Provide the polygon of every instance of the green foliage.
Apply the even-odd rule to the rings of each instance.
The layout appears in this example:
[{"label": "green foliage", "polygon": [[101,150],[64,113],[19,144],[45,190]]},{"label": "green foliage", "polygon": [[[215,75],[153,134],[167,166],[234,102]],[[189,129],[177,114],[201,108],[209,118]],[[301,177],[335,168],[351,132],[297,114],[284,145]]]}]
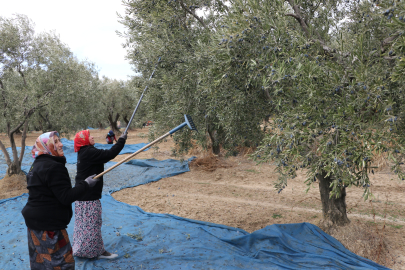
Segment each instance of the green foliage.
[{"label": "green foliage", "polygon": [[[401,167],[404,152],[402,135],[394,131],[397,129],[398,111],[393,109],[397,101],[393,94],[398,91],[398,85],[391,82],[388,78],[393,65],[376,51],[381,33],[385,32],[385,25],[380,23],[381,19],[380,9],[367,2],[363,2],[344,13],[346,20],[334,25],[330,24],[328,33],[315,28],[326,25],[313,26],[311,30],[321,36],[321,40],[316,40],[304,32],[295,31],[286,24],[283,32],[291,43],[278,43],[282,53],[276,56],[273,71],[264,75],[263,86],[271,91],[277,113],[271,123],[272,128],[254,155],[254,159],[260,162],[271,160],[276,161],[277,169],[281,176],[276,186],[281,191],[287,184],[287,179],[296,176],[296,170],[307,168],[307,181],[308,187],[320,174],[332,178],[331,195],[339,196],[343,187],[360,186],[364,188],[365,200],[369,193],[370,182],[368,174],[372,169],[373,156],[384,155],[394,163],[393,170],[400,178],[404,177]],[[321,10],[325,12],[332,12],[334,8]],[[297,22],[293,20],[291,24],[298,28]]]},{"label": "green foliage", "polygon": [[[207,96],[206,89],[201,84],[200,72],[209,64],[209,56],[199,54],[198,48],[200,44],[209,44],[211,37],[211,32],[216,22],[224,12],[225,8],[221,1],[196,1],[192,2],[180,1],[123,1],[127,8],[126,12],[121,21],[127,28],[126,32],[121,34],[127,38],[128,57],[137,68],[144,79],[144,84],[150,85],[144,101],[148,109],[148,118],[154,121],[150,134],[152,138],[160,135],[183,122],[184,114],[191,114],[197,127],[202,129],[208,125],[216,125],[210,118],[204,118],[208,107],[212,102]],[[198,137],[184,130],[174,134],[174,139],[180,146],[180,151],[187,151],[191,146],[191,139],[197,139],[205,146],[206,137],[203,131]],[[149,82],[148,79],[158,61],[161,56],[161,61],[158,65],[155,75]],[[199,11],[205,10],[207,14],[204,18],[195,14]]]},{"label": "green foliage", "polygon": [[94,77],[97,76],[93,64],[82,61],[78,61],[55,33],[41,33],[35,36],[32,22],[25,15],[17,15],[13,18],[0,18],[0,44],[2,68],[0,72],[0,88],[2,96],[0,110],[3,116],[0,122],[1,130],[8,132],[32,116],[34,126],[39,126],[42,130],[47,131],[52,128],[62,132],[83,123],[87,116],[80,108],[85,107],[92,103],[95,88]]},{"label": "green foliage", "polygon": [[[16,15],[11,18],[0,17],[0,111],[0,130],[8,134],[13,153],[13,162],[5,151],[4,144],[0,142],[0,146],[5,155],[9,168],[9,173],[18,173],[20,169],[20,163],[14,140],[14,134],[22,128],[26,132],[31,124],[35,129],[44,131],[55,130],[62,132],[67,132],[79,126],[85,125],[86,121],[91,114],[91,110],[83,110],[82,108],[88,108],[95,98],[95,81],[96,73],[93,64],[83,61],[79,61],[73,56],[68,47],[61,42],[55,33],[45,33],[35,34],[33,24],[25,15]],[[22,144],[26,143],[23,136]]]},{"label": "green foliage", "polygon": [[373,159],[376,155],[388,158],[393,165],[392,169],[402,180],[404,176],[401,167],[404,153],[402,129],[404,98],[401,87],[401,67],[403,58],[395,57],[390,45],[398,55],[403,51],[402,29],[404,24],[402,2],[393,1],[395,7],[388,12],[374,1],[289,1],[233,0],[224,5],[219,1],[192,2],[184,1],[127,1],[127,13],[121,18],[128,31],[122,35],[127,38],[128,56],[138,68],[144,78],[149,75],[157,58],[162,57],[155,79],[150,83],[151,89],[148,95],[149,116],[159,124],[152,128],[152,136],[179,123],[182,113],[191,114],[200,130],[206,131],[198,138],[185,131],[174,137],[181,150],[189,149],[192,138],[204,145],[210,137],[213,146],[219,145],[228,150],[228,154],[237,154],[236,149],[241,146],[258,147],[252,157],[258,162],[275,161],[280,178],[276,185],[279,192],[287,185],[287,178],[295,177],[298,170],[306,169],[308,186],[318,179],[331,179],[330,195],[339,197],[346,187],[357,186],[364,188],[364,198],[368,198],[370,184],[369,173],[373,171]]},{"label": "green foliage", "polygon": [[398,81],[402,82],[405,80],[403,79],[405,68],[405,58],[404,60],[405,52],[405,40],[404,36],[405,24],[405,3],[398,1],[381,1],[380,5],[383,10],[383,20],[387,23],[389,31],[389,36],[392,37],[385,42],[390,46],[385,50],[385,56],[392,59],[396,61],[396,66],[391,76],[393,81]]},{"label": "green foliage", "polygon": [[134,108],[135,108],[136,102],[135,103],[137,92],[136,87],[133,86],[134,83],[115,80],[110,79],[104,76],[97,87],[97,93],[98,103],[92,104],[92,108],[95,115],[92,119],[93,125],[97,125],[98,122],[103,123],[107,120],[111,128],[115,129],[117,132],[116,127],[117,121],[122,117],[129,120]]}]

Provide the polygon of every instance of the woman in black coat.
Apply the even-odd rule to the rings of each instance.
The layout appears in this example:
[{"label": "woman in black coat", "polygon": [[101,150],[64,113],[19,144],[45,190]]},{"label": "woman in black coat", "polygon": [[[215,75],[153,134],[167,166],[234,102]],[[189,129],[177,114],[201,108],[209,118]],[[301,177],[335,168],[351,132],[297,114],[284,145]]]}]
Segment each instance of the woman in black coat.
[{"label": "woman in black coat", "polygon": [[27,176],[27,188],[29,191],[29,196],[28,201],[22,212],[27,228],[30,263],[31,269],[39,270],[42,269],[75,269],[75,263],[72,253],[72,249],[66,229],[72,217],[72,203],[87,193],[91,192],[90,187],[94,186],[98,180],[91,177],[86,176],[84,181],[72,188],[70,177],[65,165],[66,161],[63,150],[63,145],[59,139],[59,134],[55,131],[41,134],[37,139],[32,151],[33,156],[35,159]]},{"label": "woman in black coat", "polygon": [[[99,181],[91,192],[80,198],[75,204],[75,222],[73,238],[73,252],[74,256],[90,258],[99,258],[112,259],[119,256],[116,254],[112,254],[105,250],[101,233],[102,219],[102,208],[100,200],[102,196],[103,182],[103,176],[101,176]],[[108,162],[116,157],[124,147],[127,136],[124,134],[119,138],[117,143],[108,150],[102,150],[94,147],[94,139],[90,134],[89,130],[84,130],[77,133],[74,140],[74,151],[78,152],[77,165],[76,185],[85,181],[86,175],[99,174],[104,171],[104,163]]]}]

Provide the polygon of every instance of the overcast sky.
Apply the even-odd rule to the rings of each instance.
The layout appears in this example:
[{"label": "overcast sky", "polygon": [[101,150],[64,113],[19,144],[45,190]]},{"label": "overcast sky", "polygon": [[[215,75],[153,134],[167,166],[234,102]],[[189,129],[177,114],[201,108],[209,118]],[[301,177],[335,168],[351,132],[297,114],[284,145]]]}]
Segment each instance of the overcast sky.
[{"label": "overcast sky", "polygon": [[117,12],[123,15],[124,9],[120,0],[73,0],[67,1],[45,0],[14,0],[10,1],[2,1],[0,8],[0,16],[9,17],[16,13],[25,14],[35,23],[35,30],[37,33],[45,31],[55,30],[60,36],[61,41],[69,46],[74,54],[80,59],[87,59],[97,65],[100,77],[103,75],[113,79],[121,79],[126,80],[127,76],[136,74],[131,69],[131,67],[125,58],[126,52],[122,45],[124,39],[117,36],[115,31],[124,31],[123,26],[118,21]]}]

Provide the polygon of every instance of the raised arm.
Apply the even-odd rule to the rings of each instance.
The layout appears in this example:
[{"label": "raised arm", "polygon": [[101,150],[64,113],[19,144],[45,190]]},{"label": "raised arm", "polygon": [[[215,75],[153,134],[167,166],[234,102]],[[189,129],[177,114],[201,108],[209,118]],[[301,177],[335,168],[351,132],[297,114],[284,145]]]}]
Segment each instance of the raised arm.
[{"label": "raised arm", "polygon": [[120,152],[123,148],[125,144],[126,140],[126,138],[120,137],[115,145],[112,146],[109,150],[105,150],[94,148],[92,147],[86,151],[90,151],[86,154],[87,163],[88,162],[95,164],[100,163],[105,163],[115,158]]}]

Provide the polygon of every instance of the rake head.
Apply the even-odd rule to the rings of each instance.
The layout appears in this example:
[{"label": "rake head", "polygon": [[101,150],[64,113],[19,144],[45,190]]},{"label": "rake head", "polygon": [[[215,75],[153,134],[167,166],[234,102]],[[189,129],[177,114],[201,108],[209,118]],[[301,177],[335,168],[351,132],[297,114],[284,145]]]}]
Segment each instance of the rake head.
[{"label": "rake head", "polygon": [[187,125],[190,129],[190,130],[194,130],[198,132],[198,131],[190,115],[184,115],[185,119],[185,121]]}]

